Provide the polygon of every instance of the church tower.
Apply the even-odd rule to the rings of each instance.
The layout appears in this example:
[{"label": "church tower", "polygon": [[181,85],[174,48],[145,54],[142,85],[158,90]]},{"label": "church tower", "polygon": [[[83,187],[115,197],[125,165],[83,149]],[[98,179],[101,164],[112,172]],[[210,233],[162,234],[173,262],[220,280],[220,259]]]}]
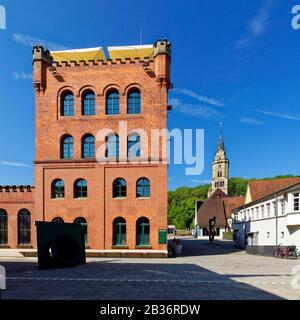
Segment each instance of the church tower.
[{"label": "church tower", "polygon": [[214,193],[217,189],[221,189],[224,193],[228,194],[228,190],[229,170],[229,161],[226,156],[226,152],[222,135],[222,131],[221,124],[220,125],[220,131],[219,140],[214,160],[212,166],[212,184],[208,192],[208,197]]}]

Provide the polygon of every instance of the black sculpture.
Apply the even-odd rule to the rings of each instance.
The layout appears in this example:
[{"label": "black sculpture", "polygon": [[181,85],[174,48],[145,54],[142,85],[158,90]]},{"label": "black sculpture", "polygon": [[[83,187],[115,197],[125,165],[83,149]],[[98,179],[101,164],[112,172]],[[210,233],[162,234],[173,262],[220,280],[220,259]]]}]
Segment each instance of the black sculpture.
[{"label": "black sculpture", "polygon": [[83,228],[80,224],[45,222],[36,222],[37,232],[38,263],[38,269],[44,269],[56,267],[71,267],[76,265],[86,263],[85,252],[85,245]]},{"label": "black sculpture", "polygon": [[209,229],[208,227],[209,235],[209,239],[210,243],[212,243],[214,239],[214,237],[216,233],[215,224],[216,226],[216,217],[214,216],[213,218],[209,219]]}]

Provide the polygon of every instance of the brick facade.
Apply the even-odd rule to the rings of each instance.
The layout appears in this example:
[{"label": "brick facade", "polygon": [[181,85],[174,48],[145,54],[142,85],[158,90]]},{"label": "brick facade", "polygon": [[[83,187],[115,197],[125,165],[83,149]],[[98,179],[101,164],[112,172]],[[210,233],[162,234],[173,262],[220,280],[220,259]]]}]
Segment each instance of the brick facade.
[{"label": "brick facade", "polygon": [[[73,61],[58,63],[53,61],[50,52],[41,47],[34,47],[33,54],[34,85],[36,96],[36,148],[35,171],[35,187],[27,198],[29,202],[26,207],[32,214],[32,231],[34,231],[34,221],[51,221],[58,216],[66,222],[73,223],[75,219],[81,217],[87,220],[88,238],[87,246],[92,249],[107,250],[113,249],[113,220],[119,216],[126,220],[126,233],[127,243],[124,249],[136,249],[136,220],[141,217],[146,217],[150,223],[150,243],[149,250],[167,250],[167,245],[158,243],[158,230],[167,228],[167,196],[168,186],[166,157],[162,145],[165,139],[160,143],[157,163],[147,163],[147,148],[151,152],[153,145],[150,138],[152,129],[165,129],[167,125],[167,113],[168,91],[170,87],[170,44],[165,40],[155,42],[153,58],[98,61]],[[110,163],[82,158],[82,138],[87,134],[95,136],[95,151],[106,141],[96,136],[99,130],[108,128],[118,133],[120,121],[127,121],[128,132],[141,128],[147,131],[149,138],[148,142],[141,137],[141,157],[135,161],[130,161],[125,157],[122,162]],[[16,212],[21,205],[26,192],[21,196],[15,196],[11,197],[16,204],[1,205],[4,192],[0,194],[0,208],[7,209],[9,217],[9,246],[16,247],[16,229],[15,222]],[[132,88],[139,89],[141,96],[141,114],[127,114],[127,96]],[[106,94],[113,88],[119,92],[120,104],[120,111],[118,115],[106,115]],[[95,115],[89,116],[82,115],[82,98],[87,89],[95,93],[96,110]],[[74,156],[69,160],[61,159],[61,138],[67,134],[73,136]],[[74,96],[74,116],[63,116],[61,112],[62,95],[69,90]],[[144,176],[150,181],[150,198],[136,198],[136,181]],[[125,179],[127,186],[127,196],[122,198],[113,198],[112,184],[117,177]],[[74,198],[74,182],[78,179],[86,180],[88,187],[88,198]],[[66,193],[63,198],[52,198],[52,186],[54,179],[63,179]],[[31,245],[36,246],[34,233],[32,233]]]}]

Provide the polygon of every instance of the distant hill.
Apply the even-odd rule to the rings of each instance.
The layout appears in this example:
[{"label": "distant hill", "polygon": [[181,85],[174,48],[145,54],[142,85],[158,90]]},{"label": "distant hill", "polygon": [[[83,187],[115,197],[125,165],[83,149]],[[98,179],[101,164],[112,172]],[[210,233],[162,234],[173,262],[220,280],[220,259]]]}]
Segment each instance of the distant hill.
[{"label": "distant hill", "polygon": [[[178,229],[192,228],[194,227],[193,223],[195,210],[195,200],[204,200],[207,198],[207,194],[209,186],[209,184],[192,188],[186,187],[181,187],[175,190],[168,193],[168,219],[170,224],[174,224]],[[241,178],[238,177],[234,178],[229,178],[229,196],[245,196],[246,192],[247,185],[249,181],[258,180],[254,178],[248,180]],[[281,175],[273,177],[265,178],[269,180],[285,178],[297,177],[293,175]]]}]

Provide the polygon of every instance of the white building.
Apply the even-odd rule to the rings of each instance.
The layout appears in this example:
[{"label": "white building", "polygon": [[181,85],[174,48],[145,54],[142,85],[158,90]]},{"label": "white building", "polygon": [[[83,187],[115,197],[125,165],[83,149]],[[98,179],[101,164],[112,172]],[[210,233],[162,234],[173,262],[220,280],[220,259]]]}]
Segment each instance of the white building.
[{"label": "white building", "polygon": [[290,246],[296,246],[300,249],[300,208],[299,204],[300,192],[300,183],[299,182],[283,189],[281,189],[254,201],[248,203],[233,210],[232,221],[232,226],[234,233],[234,242],[235,246],[245,249],[249,253],[268,255],[272,255],[277,245]]}]

